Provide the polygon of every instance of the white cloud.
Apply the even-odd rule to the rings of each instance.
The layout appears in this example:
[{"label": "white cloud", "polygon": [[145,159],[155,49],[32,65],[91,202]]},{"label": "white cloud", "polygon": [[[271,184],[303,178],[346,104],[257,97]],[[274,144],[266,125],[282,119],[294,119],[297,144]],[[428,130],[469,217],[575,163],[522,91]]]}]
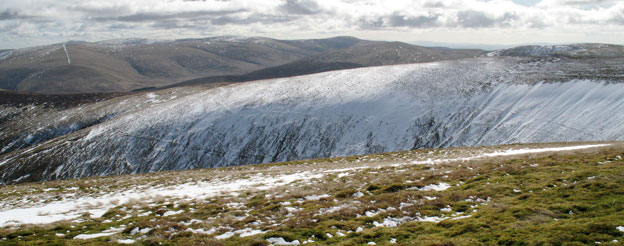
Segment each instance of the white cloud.
[{"label": "white cloud", "polygon": [[[489,42],[513,43],[513,32],[538,34],[545,30],[554,33],[561,33],[563,38],[558,42],[575,42],[584,40],[569,40],[570,36],[582,37],[579,31],[599,33],[606,29],[624,31],[624,2],[609,0],[543,0],[534,6],[523,6],[508,0],[395,0],[391,1],[371,0],[213,0],[198,1],[178,0],[136,0],[132,1],[110,0],[89,1],[71,0],[4,0],[0,5],[0,48],[19,46],[25,37],[44,43],[70,39],[96,40],[127,37],[158,38],[168,39],[231,34],[252,36],[256,35],[276,37],[306,37],[344,35],[363,33],[368,37],[388,32],[405,32],[405,37],[398,36],[398,40],[409,41],[412,34],[435,31],[465,35],[466,31],[477,33],[500,33],[499,38]],[[607,42],[624,34],[601,37]],[[533,35],[534,42],[541,42],[539,35]],[[592,40],[602,40],[594,36]]]}]

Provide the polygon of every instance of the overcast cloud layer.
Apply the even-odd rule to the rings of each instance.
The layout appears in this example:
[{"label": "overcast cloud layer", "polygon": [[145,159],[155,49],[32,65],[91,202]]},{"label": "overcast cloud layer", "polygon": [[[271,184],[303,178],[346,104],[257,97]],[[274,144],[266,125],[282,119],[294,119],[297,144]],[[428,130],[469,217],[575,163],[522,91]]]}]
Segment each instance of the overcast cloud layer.
[{"label": "overcast cloud layer", "polygon": [[365,39],[412,41],[421,40],[462,43],[485,43],[496,44],[593,42],[622,43],[624,39],[624,1],[612,0],[417,0],[410,1],[396,0],[389,1],[377,0],[206,0],[202,1],[184,0],[135,0],[131,1],[111,0],[86,1],[78,0],[3,0],[0,4],[0,48],[14,48],[75,40],[95,41],[99,40],[136,37],[140,38],[169,39],[226,35],[261,36],[290,39],[299,38],[317,38],[344,35],[353,35]]}]

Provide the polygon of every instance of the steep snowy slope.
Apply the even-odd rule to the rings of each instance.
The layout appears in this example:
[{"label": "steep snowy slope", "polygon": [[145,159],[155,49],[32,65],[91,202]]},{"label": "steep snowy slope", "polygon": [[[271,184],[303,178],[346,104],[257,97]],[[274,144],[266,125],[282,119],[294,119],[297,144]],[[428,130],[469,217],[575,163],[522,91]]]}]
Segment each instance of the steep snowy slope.
[{"label": "steep snowy slope", "polygon": [[[1,182],[6,183],[34,180],[45,180],[87,176],[238,165],[300,159],[382,152],[417,148],[468,145],[487,145],[524,142],[580,141],[593,140],[624,140],[624,84],[622,80],[622,60],[589,60],[494,57],[422,64],[379,67],[337,71],[298,77],[261,81],[209,89],[190,87],[168,91],[168,95],[150,94],[140,95],[128,101],[101,102],[108,108],[117,107],[115,117],[103,123],[28,148],[15,151],[0,157]],[[140,108],[128,102],[144,104]]]}]

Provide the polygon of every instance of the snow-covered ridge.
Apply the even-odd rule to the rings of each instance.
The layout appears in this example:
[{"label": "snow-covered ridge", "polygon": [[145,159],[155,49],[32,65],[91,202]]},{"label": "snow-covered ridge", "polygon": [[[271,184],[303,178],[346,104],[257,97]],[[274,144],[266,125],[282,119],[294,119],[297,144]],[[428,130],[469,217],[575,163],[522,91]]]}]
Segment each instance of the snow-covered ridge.
[{"label": "snow-covered ridge", "polygon": [[8,60],[24,56],[38,57],[42,57],[54,52],[60,49],[63,49],[63,44],[52,44],[54,45],[39,46],[24,48],[7,51],[0,54],[0,61]]},{"label": "snow-covered ridge", "polygon": [[131,38],[127,38],[125,39],[116,39],[106,40],[95,42],[96,44],[111,45],[137,45],[152,44],[165,43],[170,42],[170,40],[152,39]]},{"label": "snow-covered ridge", "polygon": [[585,58],[596,58],[619,57],[624,57],[624,47],[618,45],[604,44],[590,44],[549,45],[536,45],[522,46],[490,52],[486,56],[515,56],[538,57],[562,57]]},{"label": "snow-covered ridge", "polygon": [[[23,48],[7,51],[0,53],[0,61],[15,58],[26,55],[34,57],[42,57],[60,49],[66,49],[64,46],[74,44],[99,45],[109,48],[119,48],[136,45],[154,45],[158,44],[165,45],[170,45],[183,40],[152,39],[136,38],[123,38],[119,39],[112,39],[93,42],[77,41],[70,41],[65,43],[61,43]],[[211,37],[202,39],[195,39],[197,40],[203,40],[215,42],[230,42],[234,43],[239,42],[256,42],[260,43],[263,38],[258,38],[234,36],[218,36],[216,37]],[[194,39],[187,39],[190,40],[196,40]]]},{"label": "snow-covered ridge", "polygon": [[[624,140],[624,84],[612,81],[567,78],[567,73],[585,73],[584,64],[560,62],[533,63],[513,58],[481,58],[456,61],[344,70],[290,78],[268,80],[198,91],[163,102],[138,108],[109,121],[71,136],[72,140],[46,146],[44,151],[25,155],[6,155],[1,167],[2,182],[9,183],[27,174],[32,175],[21,180],[42,180],[76,177],[213,167],[362,154],[431,147],[490,145],[524,142],[586,141],[591,140]],[[142,95],[144,101],[155,100]]]}]

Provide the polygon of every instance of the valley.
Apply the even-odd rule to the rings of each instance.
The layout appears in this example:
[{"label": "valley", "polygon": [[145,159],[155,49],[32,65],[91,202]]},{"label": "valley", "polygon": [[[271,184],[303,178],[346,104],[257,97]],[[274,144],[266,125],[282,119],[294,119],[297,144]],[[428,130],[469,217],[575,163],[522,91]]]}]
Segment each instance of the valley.
[{"label": "valley", "polygon": [[406,1],[352,0],[171,0],[117,1],[3,0],[0,4],[0,246],[66,245],[209,246],[337,245],[466,246],[624,246],[624,0],[428,0]]},{"label": "valley", "polygon": [[492,145],[515,143],[623,140],[624,110],[621,58],[604,59],[588,58],[546,58],[495,56],[438,62],[351,69],[294,77],[219,86],[200,85],[133,94],[62,110],[57,110],[40,106],[8,107],[3,111],[10,119],[1,124],[5,133],[0,139],[4,146],[0,158],[1,182],[7,184],[19,182],[229,166],[376,153],[423,148]]},{"label": "valley", "polygon": [[[586,44],[546,47],[527,46],[491,52],[472,57],[470,51],[435,49],[436,54],[398,43],[385,43],[374,46],[358,45],[243,74],[209,76],[179,83],[131,91],[70,94],[0,91],[0,244],[91,245],[107,244],[164,245],[480,245],[589,244],[618,245],[624,238],[622,176],[624,128],[624,65],[620,46]],[[62,47],[68,65],[78,63],[81,59],[71,59],[72,45]],[[443,62],[435,59],[441,54],[447,55]]]}]

